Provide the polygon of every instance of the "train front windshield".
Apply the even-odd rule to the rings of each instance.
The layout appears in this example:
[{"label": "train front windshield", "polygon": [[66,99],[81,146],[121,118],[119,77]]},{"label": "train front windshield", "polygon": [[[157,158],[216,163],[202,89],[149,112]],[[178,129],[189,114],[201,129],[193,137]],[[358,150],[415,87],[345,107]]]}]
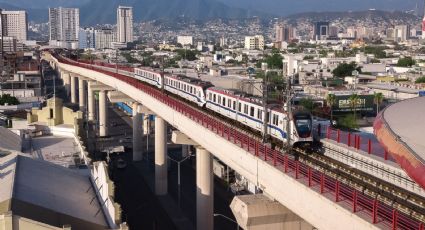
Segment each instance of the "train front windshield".
[{"label": "train front windshield", "polygon": [[295,116],[295,124],[298,134],[300,138],[306,138],[311,136],[312,125],[312,121],[310,116],[308,115],[301,115],[299,116]]}]

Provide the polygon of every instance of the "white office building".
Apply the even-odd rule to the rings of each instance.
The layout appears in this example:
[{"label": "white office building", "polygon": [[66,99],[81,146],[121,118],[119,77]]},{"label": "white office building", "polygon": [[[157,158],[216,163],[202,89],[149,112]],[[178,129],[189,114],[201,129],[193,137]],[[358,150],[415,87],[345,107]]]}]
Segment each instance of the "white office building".
[{"label": "white office building", "polygon": [[2,11],[2,18],[0,18],[2,26],[0,26],[0,32],[4,27],[3,36],[5,36],[12,37],[16,39],[21,42],[25,42],[27,39],[28,24],[27,21],[27,13],[24,11]]},{"label": "white office building", "polygon": [[245,39],[245,49],[252,50],[264,50],[264,37],[261,35],[257,35],[253,36],[246,36]]},{"label": "white office building", "polygon": [[193,45],[193,36],[177,36],[177,43],[183,45],[181,46]]},{"label": "white office building", "polygon": [[49,8],[49,41],[50,45],[71,49],[77,49],[79,46],[79,9],[75,8],[64,8],[61,7],[57,8]]},{"label": "white office building", "polygon": [[117,42],[124,43],[133,42],[133,11],[132,7],[120,6],[119,6],[117,10]]},{"label": "white office building", "polygon": [[111,29],[98,29],[96,30],[95,31],[95,48],[98,49],[111,49],[112,47],[112,43],[114,43],[116,39],[115,38],[115,34],[113,30]]}]

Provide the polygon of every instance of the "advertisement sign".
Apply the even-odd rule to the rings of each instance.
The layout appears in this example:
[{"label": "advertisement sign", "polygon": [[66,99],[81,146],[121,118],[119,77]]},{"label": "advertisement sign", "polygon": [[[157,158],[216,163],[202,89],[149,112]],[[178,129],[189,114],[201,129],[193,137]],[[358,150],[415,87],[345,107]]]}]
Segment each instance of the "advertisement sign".
[{"label": "advertisement sign", "polygon": [[372,95],[358,95],[356,102],[352,102],[350,98],[351,95],[336,95],[336,102],[334,106],[333,107],[333,111],[338,112],[350,112],[354,110],[367,112],[368,111],[374,111],[374,96]]}]

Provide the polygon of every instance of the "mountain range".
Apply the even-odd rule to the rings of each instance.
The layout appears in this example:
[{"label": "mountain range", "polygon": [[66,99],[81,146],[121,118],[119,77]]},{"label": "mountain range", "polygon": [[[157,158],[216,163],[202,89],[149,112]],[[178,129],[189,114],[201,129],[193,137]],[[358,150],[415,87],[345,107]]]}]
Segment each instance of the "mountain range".
[{"label": "mountain range", "polygon": [[[0,0],[0,8],[11,9],[9,10],[20,9],[27,10],[30,20],[38,22],[46,22],[48,18],[47,8],[60,6],[67,7],[76,7],[80,8],[80,24],[84,26],[89,25],[111,23],[115,23],[116,13],[116,9],[118,5],[133,6],[135,21],[158,19],[171,19],[182,16],[199,20],[204,20],[214,18],[245,18],[253,16],[272,17],[286,16],[297,13],[315,11],[332,11],[363,10],[371,8],[390,10],[396,9],[401,10],[414,9],[419,0],[308,0],[231,0],[131,0],[39,0]],[[422,4],[417,6],[421,8]]]}]

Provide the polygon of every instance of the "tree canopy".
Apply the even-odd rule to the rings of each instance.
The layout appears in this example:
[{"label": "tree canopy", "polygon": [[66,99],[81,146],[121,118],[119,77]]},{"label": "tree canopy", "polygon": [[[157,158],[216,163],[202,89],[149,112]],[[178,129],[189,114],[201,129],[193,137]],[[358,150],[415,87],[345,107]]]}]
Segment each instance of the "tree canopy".
[{"label": "tree canopy", "polygon": [[269,55],[264,57],[264,59],[258,61],[256,65],[258,67],[256,68],[261,68],[261,64],[262,62],[266,62],[267,63],[269,68],[274,69],[282,69],[283,67],[283,65],[282,60],[283,60],[282,56],[278,53],[273,53],[273,54],[269,56]]},{"label": "tree canopy", "polygon": [[4,104],[12,105],[16,105],[20,104],[19,100],[15,97],[10,95],[11,94],[2,94],[4,95],[0,95],[0,105],[6,105]]},{"label": "tree canopy", "polygon": [[400,67],[410,67],[416,64],[416,62],[410,57],[406,57],[404,58],[400,58],[398,61],[397,66]]},{"label": "tree canopy", "polygon": [[332,72],[332,73],[334,76],[342,78],[348,76],[352,76],[352,72],[355,70],[361,72],[361,68],[357,66],[358,65],[354,62],[350,62],[352,63],[342,63],[337,66]]},{"label": "tree canopy", "polygon": [[425,83],[425,76],[421,77],[418,77],[420,78],[416,79],[415,83]]}]

